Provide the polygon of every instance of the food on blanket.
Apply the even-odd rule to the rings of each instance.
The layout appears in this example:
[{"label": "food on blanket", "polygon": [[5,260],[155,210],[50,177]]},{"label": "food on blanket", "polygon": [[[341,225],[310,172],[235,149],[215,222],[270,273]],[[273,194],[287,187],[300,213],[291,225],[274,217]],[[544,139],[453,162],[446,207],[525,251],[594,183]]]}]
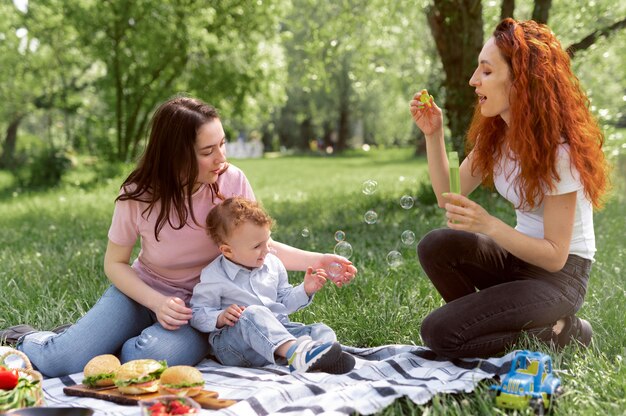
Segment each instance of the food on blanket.
[{"label": "food on blanket", "polygon": [[84,375],[83,384],[84,384],[90,387],[99,387],[112,386],[114,383],[114,377],[115,373],[121,364],[118,358],[111,354],[105,354],[103,355],[99,355],[90,360],[85,366],[83,371]]},{"label": "food on blanket", "polygon": [[178,396],[182,396],[193,397],[199,394],[203,388],[205,383],[200,371],[193,367],[189,366],[180,365],[167,368],[161,375],[159,383],[159,391],[163,394],[172,394]]},{"label": "food on blanket", "polygon": [[151,359],[140,359],[130,361],[122,365],[116,372],[114,382],[120,392],[124,394],[141,394],[157,392],[159,387],[158,382],[159,377],[167,367],[166,361],[158,361]]},{"label": "food on blanket", "polygon": [[169,396],[163,396],[150,400],[143,400],[139,402],[143,416],[147,416],[194,415],[198,413],[200,409],[199,404],[192,399],[187,397]]}]

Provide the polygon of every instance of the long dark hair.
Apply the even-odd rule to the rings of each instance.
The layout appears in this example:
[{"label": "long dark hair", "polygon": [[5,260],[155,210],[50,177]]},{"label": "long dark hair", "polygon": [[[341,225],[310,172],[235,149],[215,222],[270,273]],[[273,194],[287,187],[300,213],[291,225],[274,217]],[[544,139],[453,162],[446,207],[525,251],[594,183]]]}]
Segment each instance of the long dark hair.
[{"label": "long dark hair", "polygon": [[[198,129],[206,123],[219,118],[217,109],[197,99],[186,97],[176,97],[162,104],[156,111],[150,123],[151,131],[147,146],[136,167],[121,185],[122,192],[115,201],[134,200],[147,203],[147,207],[141,214],[149,216],[158,201],[160,206],[154,232],[156,240],[166,222],[174,229],[181,229],[187,222],[190,216],[194,223],[199,225],[194,215],[191,198],[198,171],[195,144]],[[217,183],[210,184],[213,196],[221,197]],[[175,213],[176,225],[170,217],[170,212]]]}]

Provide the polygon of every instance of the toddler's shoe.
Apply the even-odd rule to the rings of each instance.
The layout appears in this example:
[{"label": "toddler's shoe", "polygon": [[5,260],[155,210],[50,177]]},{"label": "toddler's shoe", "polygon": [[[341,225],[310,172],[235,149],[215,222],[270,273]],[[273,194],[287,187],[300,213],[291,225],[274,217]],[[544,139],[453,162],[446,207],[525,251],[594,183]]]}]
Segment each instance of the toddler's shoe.
[{"label": "toddler's shoe", "polygon": [[306,372],[319,371],[328,372],[327,369],[332,369],[341,358],[342,352],[340,344],[336,342],[330,342],[322,343],[313,341],[310,336],[302,336],[297,339],[294,345],[290,347],[286,354],[290,371],[295,372]]},{"label": "toddler's shoe", "polygon": [[354,368],[356,363],[355,359],[350,353],[342,352],[339,358],[335,363],[331,364],[322,371],[332,374],[344,374],[350,372]]}]

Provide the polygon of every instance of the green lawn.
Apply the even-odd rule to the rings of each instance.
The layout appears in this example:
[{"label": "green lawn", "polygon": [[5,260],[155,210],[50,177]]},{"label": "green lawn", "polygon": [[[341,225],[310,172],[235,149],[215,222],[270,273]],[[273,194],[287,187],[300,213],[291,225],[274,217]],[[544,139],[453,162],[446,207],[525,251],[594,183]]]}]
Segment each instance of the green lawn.
[{"label": "green lawn", "polygon": [[[367,346],[395,343],[420,345],[419,327],[424,316],[443,302],[421,270],[415,254],[415,243],[406,246],[399,237],[406,230],[412,231],[418,239],[431,229],[445,225],[442,211],[435,207],[428,187],[425,160],[413,158],[411,149],[390,149],[385,151],[357,152],[338,157],[295,156],[232,161],[246,172],[258,198],[277,221],[274,239],[305,249],[331,252],[335,244],[334,234],[338,229],[344,231],[354,253],[351,259],[359,269],[359,276],[354,283],[340,290],[330,285],[320,292],[311,306],[295,315],[293,319],[305,322],[323,321],[335,329],[343,344]],[[26,191],[16,188],[8,173],[0,172],[0,328],[24,322],[45,329],[77,319],[94,303],[108,283],[101,268],[113,204],[120,183],[129,166],[100,170],[95,166],[81,167],[67,175],[62,186],[48,191]],[[569,348],[558,354],[530,341],[521,346],[551,353],[566,390],[556,410],[556,415],[623,414],[626,407],[626,368],[621,360],[626,355],[625,314],[626,288],[622,277],[626,267],[624,196],[624,159],[622,154],[622,163],[616,165],[613,197],[595,218],[598,251],[586,303],[580,313],[593,323],[595,333],[592,348],[584,352]],[[418,406],[405,399],[397,401],[380,414],[435,414],[506,414],[492,406],[486,392],[489,383],[484,383],[474,393],[451,396],[437,396],[428,406]],[[512,223],[513,209],[488,191],[483,191],[474,196],[490,211]],[[392,249],[402,253],[403,264],[394,269],[385,260]],[[369,178],[378,182],[377,192],[371,195],[362,193],[362,183]],[[410,209],[401,208],[399,200],[404,194],[416,197],[416,204]],[[368,209],[376,212],[379,220],[374,224],[366,224],[362,216]],[[302,273],[293,273],[294,283],[302,278]],[[306,227],[309,236],[302,236]]]}]

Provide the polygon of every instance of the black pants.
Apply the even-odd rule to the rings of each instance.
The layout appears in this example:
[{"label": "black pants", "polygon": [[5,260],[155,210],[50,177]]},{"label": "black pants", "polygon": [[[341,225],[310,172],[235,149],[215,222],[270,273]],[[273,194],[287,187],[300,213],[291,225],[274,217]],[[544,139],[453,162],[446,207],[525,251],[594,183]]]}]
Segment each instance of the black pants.
[{"label": "black pants", "polygon": [[493,356],[501,353],[515,342],[523,331],[545,342],[553,341],[555,337],[552,328],[557,320],[576,313],[582,305],[586,291],[592,261],[570,254],[564,268],[554,274],[515,257],[484,235],[448,229],[437,229],[427,234],[420,242],[417,249],[420,262],[425,272],[445,301],[445,305],[429,314],[422,323],[421,336],[426,346],[441,355],[452,358]]}]

